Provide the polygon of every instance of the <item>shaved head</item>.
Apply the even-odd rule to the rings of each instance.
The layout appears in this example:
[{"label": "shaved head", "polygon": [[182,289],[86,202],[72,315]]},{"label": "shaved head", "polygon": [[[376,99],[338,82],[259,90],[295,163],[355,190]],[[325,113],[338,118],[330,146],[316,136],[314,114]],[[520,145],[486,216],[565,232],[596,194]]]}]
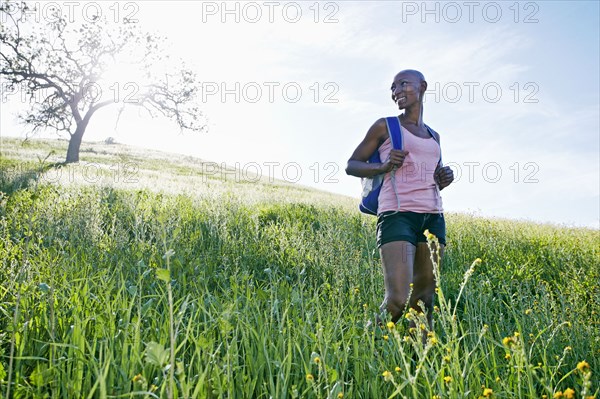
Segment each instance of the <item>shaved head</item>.
[{"label": "shaved head", "polygon": [[399,72],[396,76],[403,75],[410,75],[415,78],[416,78],[419,83],[425,81],[425,78],[423,74],[419,71],[410,69],[406,69]]},{"label": "shaved head", "polygon": [[424,76],[421,72],[413,69],[407,69],[399,72],[395,75],[394,80],[391,87],[392,93],[391,97],[394,102],[397,102],[396,91],[403,89],[400,87],[407,87],[404,85],[413,85],[414,89],[419,92],[420,101],[422,101],[424,93],[426,92],[428,86]]}]

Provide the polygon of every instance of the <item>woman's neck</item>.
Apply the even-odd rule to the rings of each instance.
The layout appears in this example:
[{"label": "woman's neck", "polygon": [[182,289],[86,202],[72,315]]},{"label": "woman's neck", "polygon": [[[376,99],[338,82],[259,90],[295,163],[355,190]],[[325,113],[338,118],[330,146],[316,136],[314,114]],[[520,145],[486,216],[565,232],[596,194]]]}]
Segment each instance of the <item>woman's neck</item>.
[{"label": "woman's neck", "polygon": [[423,112],[423,106],[417,108],[405,109],[404,113],[400,115],[401,121],[407,124],[411,124],[417,126],[423,125],[423,120],[422,116]]}]

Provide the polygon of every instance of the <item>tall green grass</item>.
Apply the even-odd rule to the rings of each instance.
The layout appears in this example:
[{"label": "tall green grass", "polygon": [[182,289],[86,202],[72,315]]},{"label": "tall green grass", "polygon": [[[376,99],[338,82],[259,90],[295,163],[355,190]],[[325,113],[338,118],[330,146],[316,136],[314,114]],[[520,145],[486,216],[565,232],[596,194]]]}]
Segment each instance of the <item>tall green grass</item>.
[{"label": "tall green grass", "polygon": [[[448,245],[441,271],[433,328],[425,344],[420,340],[424,316],[411,312],[400,323],[370,330],[365,324],[376,315],[383,293],[383,280],[374,238],[374,220],[342,205],[306,199],[299,201],[250,200],[232,190],[216,197],[97,186],[66,186],[32,183],[19,187],[5,179],[0,204],[0,396],[44,398],[103,397],[244,398],[475,398],[482,397],[515,398],[569,397],[598,396],[600,359],[600,256],[598,231],[486,219],[463,215],[447,215]],[[409,318],[416,322],[417,332],[409,329]]]}]

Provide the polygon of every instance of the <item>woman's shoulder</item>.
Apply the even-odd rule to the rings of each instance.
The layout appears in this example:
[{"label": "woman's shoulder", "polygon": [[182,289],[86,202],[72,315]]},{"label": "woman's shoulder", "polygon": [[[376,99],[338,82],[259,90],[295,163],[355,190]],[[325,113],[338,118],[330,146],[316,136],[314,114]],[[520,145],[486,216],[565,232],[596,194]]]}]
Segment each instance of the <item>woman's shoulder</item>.
[{"label": "woman's shoulder", "polygon": [[369,130],[369,133],[376,137],[379,145],[380,145],[389,137],[386,119],[385,117],[381,117],[375,121]]}]

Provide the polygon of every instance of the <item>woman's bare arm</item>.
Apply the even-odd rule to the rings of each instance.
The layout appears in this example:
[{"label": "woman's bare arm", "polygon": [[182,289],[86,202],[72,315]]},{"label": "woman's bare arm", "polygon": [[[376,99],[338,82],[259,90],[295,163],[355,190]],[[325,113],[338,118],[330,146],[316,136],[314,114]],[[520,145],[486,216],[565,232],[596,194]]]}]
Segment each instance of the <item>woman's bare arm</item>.
[{"label": "woman's bare arm", "polygon": [[385,119],[381,118],[371,126],[362,142],[358,145],[348,162],[345,170],[348,175],[359,177],[371,177],[383,173],[389,172],[392,168],[401,166],[408,152],[401,150],[391,150],[389,158],[381,163],[376,163],[372,164],[367,162],[371,155],[376,151],[380,144],[386,140],[388,136],[387,126]]}]

